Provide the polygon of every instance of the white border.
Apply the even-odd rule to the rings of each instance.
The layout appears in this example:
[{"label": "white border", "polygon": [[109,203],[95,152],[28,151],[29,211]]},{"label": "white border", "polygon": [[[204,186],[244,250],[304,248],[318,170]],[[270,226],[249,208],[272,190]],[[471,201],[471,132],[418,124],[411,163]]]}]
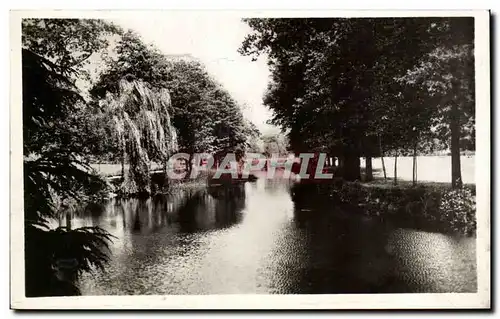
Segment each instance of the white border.
[{"label": "white border", "polygon": [[[10,181],[11,199],[11,307],[17,309],[201,309],[443,309],[466,308],[490,308],[490,123],[490,95],[489,12],[472,10],[436,11],[390,11],[318,10],[230,11],[182,11],[178,10],[160,11],[135,10],[131,11],[73,11],[11,11],[10,17],[11,71],[11,128],[11,177]],[[476,91],[477,143],[476,160],[477,214],[477,227],[478,293],[454,294],[381,294],[317,295],[236,295],[180,296],[173,295],[163,296],[100,296],[32,298],[24,298],[24,251],[22,155],[21,72],[21,54],[20,50],[21,30],[21,19],[25,17],[58,17],[101,18],[109,19],[156,15],[164,15],[173,13],[191,15],[233,15],[241,17],[399,17],[426,16],[473,16],[475,20]]]}]

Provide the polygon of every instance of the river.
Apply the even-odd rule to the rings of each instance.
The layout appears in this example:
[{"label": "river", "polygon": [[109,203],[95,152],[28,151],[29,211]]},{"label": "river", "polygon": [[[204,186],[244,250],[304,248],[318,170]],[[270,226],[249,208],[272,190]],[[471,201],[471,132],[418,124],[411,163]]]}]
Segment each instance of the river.
[{"label": "river", "polygon": [[389,222],[341,211],[331,205],[320,208],[294,207],[288,182],[260,179],[255,182],[248,182],[230,186],[213,186],[205,190],[147,199],[111,200],[104,205],[89,209],[72,220],[73,227],[94,225],[104,228],[116,237],[111,246],[111,261],[104,271],[99,271],[92,275],[86,274],[80,279],[79,286],[84,295],[211,294],[253,293],[272,294],[361,293],[437,292],[476,292],[475,238],[441,234],[400,227]]}]

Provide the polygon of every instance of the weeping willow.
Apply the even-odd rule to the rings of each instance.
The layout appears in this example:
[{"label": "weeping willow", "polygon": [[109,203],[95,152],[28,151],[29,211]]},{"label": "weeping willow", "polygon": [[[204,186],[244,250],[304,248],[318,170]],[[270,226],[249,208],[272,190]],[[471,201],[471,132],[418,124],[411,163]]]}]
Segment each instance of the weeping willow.
[{"label": "weeping willow", "polygon": [[[149,172],[152,161],[163,164],[164,169],[166,169],[169,157],[178,149],[176,132],[171,123],[170,113],[171,103],[170,95],[166,89],[152,89],[145,83],[141,81],[134,81],[122,80],[119,84],[119,90],[116,94],[108,93],[103,102],[107,113],[112,125],[116,140],[120,143],[120,147],[122,154],[122,165],[123,181],[119,189],[120,194],[130,194],[151,193],[151,180]],[[127,173],[123,168],[126,160],[130,164]]]}]

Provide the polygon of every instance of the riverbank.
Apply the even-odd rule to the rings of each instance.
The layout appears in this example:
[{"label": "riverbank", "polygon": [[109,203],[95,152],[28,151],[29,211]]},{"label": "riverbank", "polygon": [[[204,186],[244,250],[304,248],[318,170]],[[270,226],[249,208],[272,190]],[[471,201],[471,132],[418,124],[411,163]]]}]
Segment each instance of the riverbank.
[{"label": "riverbank", "polygon": [[[301,210],[290,196],[288,180],[260,179],[256,182],[209,187],[204,191],[139,199],[111,200],[98,209],[88,210],[73,218],[73,226],[100,226],[118,238],[110,246],[112,252],[109,265],[102,271],[82,276],[79,285],[83,295],[144,295],[289,294],[398,293],[471,293],[477,290],[476,267],[476,242],[474,238],[421,230],[417,227],[402,227],[397,223],[357,214],[329,203],[318,205],[313,210]],[[317,195],[308,197],[306,204],[316,204]]]},{"label": "riverbank", "polygon": [[446,183],[433,183],[421,184],[414,187],[409,183],[404,183],[396,186],[392,185],[388,181],[380,180],[362,183],[356,182],[347,182],[340,180],[335,180],[330,183],[312,184],[303,184],[299,183],[294,186],[292,192],[295,201],[299,207],[303,207],[328,204],[342,207],[346,211],[367,216],[392,220],[403,226],[414,227],[432,231],[447,233],[458,233],[470,236],[474,236],[476,229],[476,216],[475,185],[465,185],[463,189],[454,190]]},{"label": "riverbank", "polygon": [[160,170],[152,171],[150,175],[150,188],[149,192],[144,192],[140,193],[134,192],[125,192],[121,189],[123,181],[121,175],[115,175],[114,171],[107,176],[101,173],[104,178],[106,178],[109,184],[111,198],[116,197],[122,198],[137,197],[146,197],[160,195],[167,195],[185,191],[201,190],[211,186],[235,184],[251,181],[255,181],[257,179],[256,172],[251,172],[245,177],[239,175],[239,178],[233,178],[231,174],[225,173],[217,177],[216,170],[212,169],[213,170],[207,170],[199,171],[196,177],[192,178],[188,176],[183,178],[175,179],[165,178],[165,173]]}]

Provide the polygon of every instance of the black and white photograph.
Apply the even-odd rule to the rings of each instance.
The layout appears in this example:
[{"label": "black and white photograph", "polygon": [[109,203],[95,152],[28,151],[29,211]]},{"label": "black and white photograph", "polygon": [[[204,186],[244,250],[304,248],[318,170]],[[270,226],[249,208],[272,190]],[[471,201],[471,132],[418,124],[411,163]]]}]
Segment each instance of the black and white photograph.
[{"label": "black and white photograph", "polygon": [[11,11],[11,248],[11,307],[17,309],[321,309],[490,308],[490,100],[489,11],[244,12],[230,11],[56,11]]}]

